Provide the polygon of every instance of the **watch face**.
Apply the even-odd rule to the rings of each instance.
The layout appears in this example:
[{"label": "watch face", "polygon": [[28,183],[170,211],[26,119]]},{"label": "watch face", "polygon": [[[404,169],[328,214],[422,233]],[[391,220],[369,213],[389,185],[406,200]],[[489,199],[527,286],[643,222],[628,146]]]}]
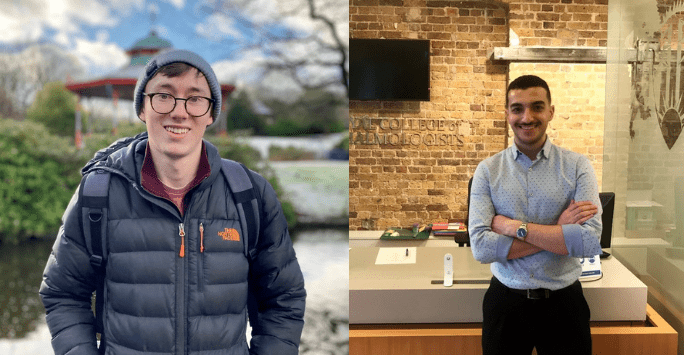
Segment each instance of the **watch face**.
[{"label": "watch face", "polygon": [[517,236],[520,238],[525,238],[527,233],[526,233],[527,231],[525,229],[521,228],[520,227],[517,231]]}]

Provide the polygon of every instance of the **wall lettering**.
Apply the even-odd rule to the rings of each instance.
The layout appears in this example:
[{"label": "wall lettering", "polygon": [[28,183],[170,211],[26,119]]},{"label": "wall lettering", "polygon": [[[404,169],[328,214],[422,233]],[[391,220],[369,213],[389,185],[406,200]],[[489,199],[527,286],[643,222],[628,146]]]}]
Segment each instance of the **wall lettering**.
[{"label": "wall lettering", "polygon": [[363,117],[349,119],[352,130],[351,144],[368,145],[408,145],[417,146],[421,145],[432,146],[440,146],[463,145],[462,137],[466,123],[452,120],[434,119],[390,118],[378,118]]}]

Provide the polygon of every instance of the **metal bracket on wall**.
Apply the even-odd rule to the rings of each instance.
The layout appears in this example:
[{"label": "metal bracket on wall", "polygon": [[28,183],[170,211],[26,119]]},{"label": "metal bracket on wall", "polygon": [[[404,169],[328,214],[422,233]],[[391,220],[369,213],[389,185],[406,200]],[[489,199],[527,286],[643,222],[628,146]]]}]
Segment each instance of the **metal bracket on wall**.
[{"label": "metal bracket on wall", "polygon": [[[523,62],[539,63],[539,62],[562,63],[574,63],[579,64],[586,63],[605,64],[607,59],[607,49],[603,47],[495,47],[489,51],[487,58],[492,61]],[[657,63],[665,59],[668,54],[666,50],[654,50],[652,46],[642,46],[639,50],[635,48],[624,50],[624,55],[623,62],[640,64],[646,62]],[[672,50],[669,54],[672,58],[676,57],[677,50]],[[646,41],[640,44],[648,44]]]},{"label": "metal bracket on wall", "polygon": [[607,50],[603,47],[495,47],[488,52],[488,58],[492,61],[527,62],[582,63],[589,63],[606,64]]}]

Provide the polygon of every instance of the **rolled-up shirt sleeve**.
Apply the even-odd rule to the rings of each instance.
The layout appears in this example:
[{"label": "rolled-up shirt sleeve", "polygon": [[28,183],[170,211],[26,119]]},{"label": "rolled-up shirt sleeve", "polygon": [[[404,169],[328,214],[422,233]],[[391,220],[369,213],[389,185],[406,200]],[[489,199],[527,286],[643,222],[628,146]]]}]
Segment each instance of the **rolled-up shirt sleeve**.
[{"label": "rolled-up shirt sleeve", "polygon": [[508,255],[514,239],[499,234],[492,231],[491,227],[492,221],[496,213],[492,200],[490,191],[488,171],[484,164],[480,164],[474,174],[470,193],[468,230],[470,238],[472,252],[475,259],[484,264],[492,263],[496,261],[503,262],[507,261]]},{"label": "rolled-up shirt sleeve", "polygon": [[598,190],[598,185],[594,171],[588,159],[578,159],[577,175],[578,173],[574,199],[576,201],[590,201],[598,207],[598,213],[581,225],[575,224],[568,224],[562,226],[566,247],[570,256],[577,257],[588,257],[601,254],[600,237],[603,229],[601,216],[603,212]]}]

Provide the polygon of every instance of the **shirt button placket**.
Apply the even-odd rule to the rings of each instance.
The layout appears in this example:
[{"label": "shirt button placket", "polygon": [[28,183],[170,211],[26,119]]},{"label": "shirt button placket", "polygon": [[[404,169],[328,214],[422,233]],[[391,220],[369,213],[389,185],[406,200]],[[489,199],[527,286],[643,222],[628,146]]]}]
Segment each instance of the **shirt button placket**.
[{"label": "shirt button placket", "polygon": [[[533,172],[533,168],[531,165],[528,169],[528,189],[530,185],[530,181],[532,170]],[[533,194],[530,188],[528,195],[530,197],[532,197]]]}]

